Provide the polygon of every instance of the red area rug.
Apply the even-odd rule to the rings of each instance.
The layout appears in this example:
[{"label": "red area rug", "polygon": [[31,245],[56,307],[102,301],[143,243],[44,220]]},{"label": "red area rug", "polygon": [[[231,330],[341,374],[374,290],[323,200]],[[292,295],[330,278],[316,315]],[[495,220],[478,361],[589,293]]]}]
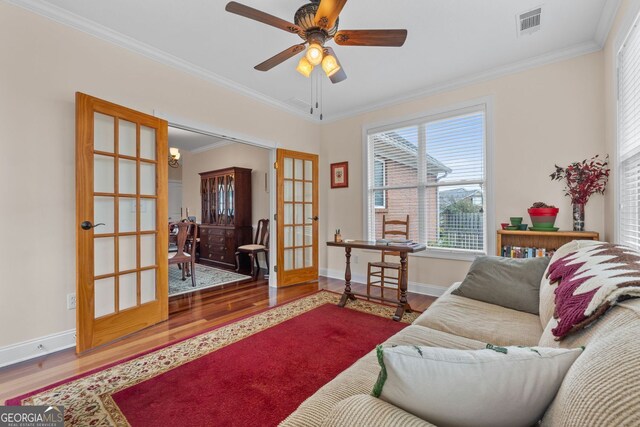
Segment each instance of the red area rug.
[{"label": "red area rug", "polygon": [[415,318],[415,314],[405,315],[404,322],[392,322],[392,308],[364,301],[350,302],[345,310],[336,306],[339,295],[324,291],[213,330],[155,351],[9,401],[8,404],[59,404],[65,406],[65,425],[129,425],[133,426],[170,425],[190,426],[194,425],[277,425],[319,388],[387,338],[403,328]]}]

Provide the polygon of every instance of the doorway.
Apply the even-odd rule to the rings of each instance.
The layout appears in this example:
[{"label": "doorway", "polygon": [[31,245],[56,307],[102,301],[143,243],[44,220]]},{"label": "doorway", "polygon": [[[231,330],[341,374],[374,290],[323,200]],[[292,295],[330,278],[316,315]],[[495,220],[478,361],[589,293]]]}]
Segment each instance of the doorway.
[{"label": "doorway", "polygon": [[[249,256],[238,255],[240,269],[236,272],[236,247],[253,243],[258,223],[261,219],[273,219],[272,201],[275,191],[272,181],[274,177],[273,166],[275,148],[206,131],[200,127],[186,126],[175,122],[170,122],[168,133],[168,147],[179,154],[179,158],[169,170],[169,202],[174,201],[174,206],[169,206],[170,221],[190,218],[199,224],[199,232],[196,271],[197,289],[212,288],[235,284],[242,280],[245,284],[250,277],[275,286],[275,277],[266,267],[274,264],[275,252],[257,254],[257,263],[260,268],[253,277]],[[169,296],[192,291],[190,279],[181,286],[184,292],[180,292],[180,285],[176,280],[178,266],[169,266]],[[265,256],[269,256],[269,264]]]}]

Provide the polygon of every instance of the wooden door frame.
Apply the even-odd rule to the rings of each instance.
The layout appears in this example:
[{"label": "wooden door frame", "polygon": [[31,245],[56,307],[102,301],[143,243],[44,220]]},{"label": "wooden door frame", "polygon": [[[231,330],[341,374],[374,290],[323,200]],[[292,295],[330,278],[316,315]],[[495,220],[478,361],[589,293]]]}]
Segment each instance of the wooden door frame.
[{"label": "wooden door frame", "polygon": [[[130,117],[135,117],[138,123],[154,128],[163,120],[155,118],[152,122],[149,115],[106,101],[78,92],[76,96],[76,293],[77,297],[76,318],[76,352],[80,353],[96,346],[106,343],[123,335],[123,331],[111,322],[111,318],[95,319],[94,302],[94,265],[79,267],[86,257],[94,261],[94,230],[82,230],[80,225],[84,220],[94,220],[94,185],[93,168],[94,146],[93,136],[94,126],[84,126],[89,120],[93,121],[93,111],[117,117],[120,111],[124,112]],[[131,323],[135,323],[138,330],[168,318],[168,260],[159,255],[165,253],[168,246],[168,208],[167,203],[168,171],[168,165],[156,168],[156,301],[159,301],[159,307],[148,304],[137,307],[137,316],[132,312],[117,313]],[[156,143],[156,155],[158,164],[168,157],[168,146],[157,142],[167,141],[167,126],[166,121],[164,125],[157,128]],[[97,341],[94,335],[96,329],[104,333]],[[140,322],[139,318],[157,319],[150,323]],[[119,219],[114,211],[114,222]],[[118,160],[117,153],[114,158],[114,165]],[[114,187],[114,194],[118,194],[118,189]],[[93,283],[90,287],[82,284]],[[118,257],[117,251],[113,256]],[[137,179],[139,186],[139,175]]]}]

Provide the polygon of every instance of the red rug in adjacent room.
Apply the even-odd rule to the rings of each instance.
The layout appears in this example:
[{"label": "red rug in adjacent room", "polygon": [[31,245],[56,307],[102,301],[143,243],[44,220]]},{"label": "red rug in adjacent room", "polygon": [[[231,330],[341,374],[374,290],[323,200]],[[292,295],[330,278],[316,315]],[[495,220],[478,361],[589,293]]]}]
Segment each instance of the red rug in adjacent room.
[{"label": "red rug in adjacent room", "polygon": [[6,402],[12,404],[65,404],[65,417],[67,425],[88,425],[92,423],[139,426],[174,425],[186,426],[197,425],[277,425],[318,389],[390,336],[405,327],[416,315],[405,315],[404,322],[390,321],[394,309],[365,301],[349,302],[347,310],[336,306],[339,295],[324,291],[258,314],[84,376]]}]

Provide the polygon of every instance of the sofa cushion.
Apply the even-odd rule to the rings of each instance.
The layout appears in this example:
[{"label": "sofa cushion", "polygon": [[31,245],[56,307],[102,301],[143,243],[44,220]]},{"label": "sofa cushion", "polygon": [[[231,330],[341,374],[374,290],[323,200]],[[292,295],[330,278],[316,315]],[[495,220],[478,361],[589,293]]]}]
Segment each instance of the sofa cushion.
[{"label": "sofa cushion", "polygon": [[527,312],[533,314],[538,314],[539,310],[540,282],[549,262],[549,258],[545,257],[525,259],[516,259],[493,256],[479,256],[472,264],[466,276],[459,287],[452,291],[452,294],[494,304],[513,309]]},{"label": "sofa cushion", "polygon": [[372,394],[438,426],[475,427],[528,427],[538,422],[561,385],[564,375],[581,353],[582,349],[562,349],[514,347],[495,347],[479,350],[463,350],[418,346],[378,347],[377,354],[381,370]]},{"label": "sofa cushion", "polygon": [[628,247],[602,242],[593,242],[553,261],[548,267],[548,277],[551,283],[557,283],[554,317],[558,319],[558,326],[551,331],[559,339],[590,324],[601,316],[621,299],[640,296],[640,254]]},{"label": "sofa cushion", "polygon": [[567,373],[557,394],[542,420],[542,426],[584,427],[615,426],[640,426],[640,400],[637,395],[640,388],[640,360],[637,356],[640,352],[640,319],[636,318],[635,322],[613,329],[610,333],[601,335],[589,342],[580,358],[575,362]]},{"label": "sofa cushion", "polygon": [[[305,401],[288,417],[280,424],[284,426],[319,426],[329,415],[337,404],[348,397],[359,394],[370,394],[376,380],[379,371],[379,367],[376,357],[375,350],[373,350],[337,376]],[[452,335],[420,326],[410,325],[388,339],[386,344],[409,345],[415,344],[419,345],[468,349],[477,349],[484,348],[486,344],[478,341]]]},{"label": "sofa cushion", "polygon": [[413,324],[423,326],[486,343],[492,343],[498,345],[516,345],[535,346],[539,341],[543,330],[540,324],[539,316],[455,295],[446,294],[436,300]]},{"label": "sofa cushion", "polygon": [[431,424],[395,406],[369,395],[359,394],[350,397],[338,403],[326,419],[321,424],[322,427],[369,427],[374,426],[397,427],[436,427]]}]

